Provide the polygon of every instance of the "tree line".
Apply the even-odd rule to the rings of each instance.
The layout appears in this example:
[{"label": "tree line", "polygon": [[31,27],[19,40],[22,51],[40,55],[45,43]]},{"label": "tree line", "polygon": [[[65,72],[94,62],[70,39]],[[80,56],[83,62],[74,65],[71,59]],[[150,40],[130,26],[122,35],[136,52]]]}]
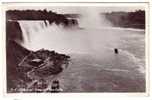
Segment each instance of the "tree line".
[{"label": "tree line", "polygon": [[105,13],[106,18],[115,26],[119,27],[136,28],[145,29],[145,11],[143,10],[137,10],[133,12],[117,12]]},{"label": "tree line", "polygon": [[63,14],[59,14],[55,12],[50,11],[52,10],[48,11],[45,9],[43,10],[10,10],[6,11],[6,20],[45,20],[43,21],[48,20],[51,25],[53,22],[58,25],[61,24],[65,26],[78,25],[78,21],[77,20],[73,18],[69,19]]}]

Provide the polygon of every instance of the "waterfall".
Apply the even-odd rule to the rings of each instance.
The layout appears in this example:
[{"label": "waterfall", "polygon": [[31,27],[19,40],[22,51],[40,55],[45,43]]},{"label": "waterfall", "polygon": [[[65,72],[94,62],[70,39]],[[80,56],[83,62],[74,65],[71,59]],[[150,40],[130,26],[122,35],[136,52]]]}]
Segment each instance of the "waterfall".
[{"label": "waterfall", "polygon": [[30,46],[32,45],[30,45],[32,41],[33,37],[31,37],[31,35],[37,33],[35,32],[39,32],[46,28],[49,24],[49,22],[47,21],[43,22],[45,21],[33,21],[21,20],[23,21],[18,21],[20,25],[22,31],[23,39],[23,43],[22,44],[26,47],[30,49],[31,47]]},{"label": "waterfall", "polygon": [[24,47],[25,47],[31,50],[35,51],[43,48],[46,49],[51,50],[55,50],[56,52],[63,53],[69,53],[73,52],[75,53],[88,52],[90,48],[89,47],[90,44],[88,44],[90,40],[90,35],[86,33],[86,31],[85,30],[71,29],[70,28],[68,29],[63,27],[59,25],[54,24],[48,25],[45,26],[45,22],[43,21],[19,21],[19,23],[23,33],[23,39],[24,39],[23,43]]}]

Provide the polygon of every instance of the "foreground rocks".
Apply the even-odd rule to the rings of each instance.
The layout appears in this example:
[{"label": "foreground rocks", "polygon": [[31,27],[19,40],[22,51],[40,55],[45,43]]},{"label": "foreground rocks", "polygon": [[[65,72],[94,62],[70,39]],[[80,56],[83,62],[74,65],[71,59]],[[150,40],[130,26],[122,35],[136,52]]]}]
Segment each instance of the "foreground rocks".
[{"label": "foreground rocks", "polygon": [[[7,52],[8,56],[7,54],[7,79],[8,83],[7,88],[8,92],[43,92],[50,91],[48,86],[50,85],[51,81],[55,78],[67,68],[71,57],[64,54],[60,54],[54,51],[51,51],[43,49],[36,51],[29,51],[25,49],[21,46],[15,42],[11,42],[12,50],[12,52]],[[19,58],[21,59],[18,59]],[[12,84],[9,84],[10,83]]]}]

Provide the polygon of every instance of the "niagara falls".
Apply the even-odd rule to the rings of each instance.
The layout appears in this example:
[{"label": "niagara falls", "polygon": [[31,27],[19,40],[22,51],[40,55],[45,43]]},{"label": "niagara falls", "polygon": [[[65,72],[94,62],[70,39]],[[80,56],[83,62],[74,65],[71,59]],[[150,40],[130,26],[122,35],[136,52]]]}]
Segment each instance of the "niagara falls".
[{"label": "niagara falls", "polygon": [[[61,88],[60,92],[70,92],[74,93],[89,92],[125,92],[145,92],[146,86],[146,82],[145,78],[146,74],[145,53],[145,10],[138,8],[132,10],[126,7],[124,11],[120,8],[110,9],[109,11],[103,10],[103,7],[91,7],[86,7],[66,7],[57,7],[51,10],[52,7],[43,9],[35,10],[29,8],[22,10],[21,9],[9,10],[6,11],[6,38],[7,72],[7,90],[9,93],[28,92],[52,92],[53,84],[57,84]],[[61,11],[57,10],[60,8]]]}]

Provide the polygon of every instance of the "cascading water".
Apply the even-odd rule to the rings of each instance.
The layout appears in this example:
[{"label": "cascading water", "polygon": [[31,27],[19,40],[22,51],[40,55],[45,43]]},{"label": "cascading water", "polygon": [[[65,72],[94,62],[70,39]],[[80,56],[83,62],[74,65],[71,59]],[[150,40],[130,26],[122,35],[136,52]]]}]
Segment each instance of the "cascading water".
[{"label": "cascading water", "polygon": [[35,34],[45,29],[49,24],[49,23],[47,20],[45,24],[44,21],[31,21],[21,20],[23,21],[18,21],[20,25],[22,31],[23,39],[22,43],[20,43],[26,47],[26,48],[33,49],[30,47],[32,47],[31,43],[32,43],[33,40],[31,40],[35,37],[33,36],[34,34],[37,35],[39,34]]},{"label": "cascading water", "polygon": [[58,52],[64,53],[75,52],[82,52],[87,51],[84,49],[88,48],[86,44],[87,40],[85,39],[87,39],[84,34],[81,34],[81,37],[79,32],[75,30],[73,31],[70,29],[65,29],[61,26],[56,26],[58,25],[53,24],[43,27],[44,23],[43,21],[21,21],[19,22],[23,33],[24,41],[23,45],[29,49],[33,50],[37,50],[43,48],[50,50],[54,50]]}]

